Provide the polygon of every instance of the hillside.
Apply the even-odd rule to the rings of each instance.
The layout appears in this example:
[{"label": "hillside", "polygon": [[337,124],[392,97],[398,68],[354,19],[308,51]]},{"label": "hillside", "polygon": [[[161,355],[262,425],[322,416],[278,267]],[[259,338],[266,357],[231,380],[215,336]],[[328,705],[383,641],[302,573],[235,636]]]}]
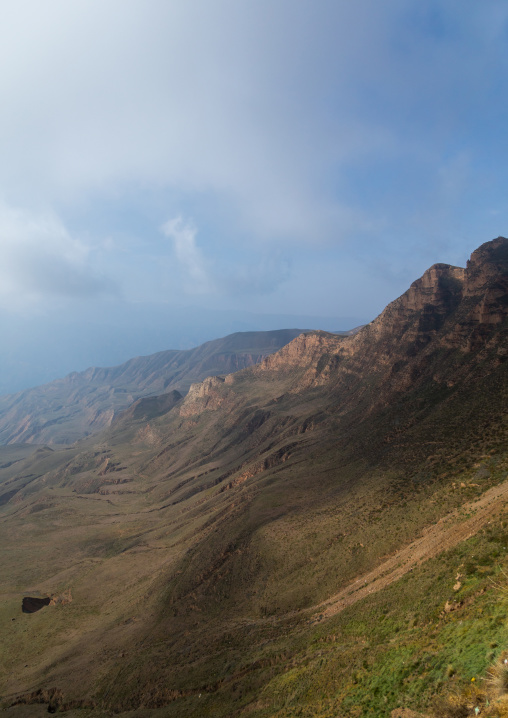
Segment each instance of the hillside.
[{"label": "hillside", "polygon": [[240,332],[204,344],[192,350],[165,351],[144,357],[138,357],[116,367],[104,368],[91,368],[83,372],[76,372],[56,381],[12,395],[0,396],[0,444],[24,443],[68,444],[106,428],[117,414],[142,397],[157,395],[175,390],[186,394],[190,384],[216,374],[233,372],[256,363],[294,338],[301,331],[288,329],[264,332]]},{"label": "hillside", "polygon": [[[508,490],[508,240],[499,237],[476,250],[465,268],[435,264],[375,320],[350,337],[307,331],[256,365],[192,384],[187,394],[133,406],[100,435],[62,449],[6,446],[0,465],[0,542],[2,558],[0,644],[2,696],[7,716],[30,716],[58,710],[70,715],[178,716],[307,717],[430,715],[504,715],[493,688],[481,683],[488,666],[503,659],[507,650]],[[50,602],[30,615],[20,612],[23,596]]]}]

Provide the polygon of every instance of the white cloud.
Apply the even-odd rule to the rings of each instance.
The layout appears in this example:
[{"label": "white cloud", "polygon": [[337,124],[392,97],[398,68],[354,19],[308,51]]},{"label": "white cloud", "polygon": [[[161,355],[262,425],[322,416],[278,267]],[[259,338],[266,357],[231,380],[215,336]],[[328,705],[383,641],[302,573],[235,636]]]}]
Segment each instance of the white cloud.
[{"label": "white cloud", "polygon": [[93,271],[89,259],[89,248],[82,242],[71,236],[62,222],[53,212],[47,211],[36,213],[9,206],[5,202],[0,202],[0,304],[3,308],[16,309],[36,306],[40,299],[53,296],[76,297],[88,297],[110,291],[105,281]]},{"label": "white cloud", "polygon": [[326,0],[317,3],[289,0],[238,3],[231,0],[191,0],[174,4],[161,0],[75,0],[71,3],[61,0],[20,0],[9,3],[0,28],[0,155],[0,185],[52,204],[133,184],[163,186],[188,194],[210,192],[256,239],[336,237],[347,206],[323,188],[342,163],[383,148],[394,141],[388,132],[377,130],[374,115],[359,119],[350,108],[366,75],[374,85],[387,66],[388,27],[405,3],[400,0],[380,4],[375,0],[364,0],[356,4]]},{"label": "white cloud", "polygon": [[[503,91],[507,67],[503,35],[508,11],[496,0],[417,4],[399,0],[317,0],[213,0],[107,0],[15,0],[4,2],[0,32],[0,194],[26,207],[49,206],[71,218],[77,205],[99,215],[111,198],[126,197],[135,206],[136,192],[149,197],[158,192],[159,211],[149,216],[158,226],[162,207],[197,217],[203,235],[207,229],[196,205],[216,221],[212,235],[259,248],[262,256],[285,240],[313,246],[363,240],[363,235],[385,236],[385,245],[405,241],[414,216],[425,232],[429,218],[452,196],[455,213],[448,222],[452,232],[463,192],[474,179],[474,157],[485,153],[461,146],[505,137],[502,112],[493,132],[475,133]],[[220,276],[213,239],[208,241],[205,256],[193,238],[180,252],[190,291],[217,292]],[[463,156],[471,157],[471,170],[459,183],[461,168],[439,172],[447,158]],[[125,267],[135,261],[124,247]]]},{"label": "white cloud", "polygon": [[211,277],[205,260],[195,241],[197,230],[191,222],[185,222],[180,216],[167,221],[161,228],[164,235],[173,240],[174,252],[184,276],[184,287],[189,294],[208,294],[216,291],[214,282]]},{"label": "white cloud", "polygon": [[269,295],[290,277],[291,269],[291,262],[286,253],[279,250],[273,250],[260,256],[246,258],[245,252],[235,257],[222,257],[222,261],[215,263],[206,258],[196,243],[197,229],[193,222],[179,216],[166,222],[161,228],[164,235],[172,240],[174,254],[178,263],[181,284],[186,294],[199,295],[207,295],[220,303],[220,297],[226,298],[226,303],[233,297],[236,303],[241,296],[249,299],[254,295]]}]

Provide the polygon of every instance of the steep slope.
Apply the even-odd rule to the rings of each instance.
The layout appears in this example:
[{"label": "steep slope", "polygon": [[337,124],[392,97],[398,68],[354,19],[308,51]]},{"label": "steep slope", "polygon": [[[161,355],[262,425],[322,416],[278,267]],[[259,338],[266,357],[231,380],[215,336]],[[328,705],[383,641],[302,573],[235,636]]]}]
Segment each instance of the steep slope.
[{"label": "steep slope", "polygon": [[233,372],[256,363],[294,338],[301,331],[289,329],[265,332],[248,332],[238,333],[206,343],[192,350],[160,352],[151,356],[135,358],[119,366],[110,368],[91,368],[81,373],[73,373],[62,379],[12,395],[0,397],[0,445],[18,442],[57,444],[67,444],[107,427],[117,414],[139,398],[176,390],[185,393],[192,382],[199,381],[210,375]]},{"label": "steep slope", "polygon": [[[254,367],[194,384],[183,401],[175,395],[172,407],[138,405],[104,433],[66,450],[27,455],[25,447],[1,468],[0,525],[3,615],[0,644],[5,667],[0,675],[6,705],[41,702],[64,710],[125,711],[134,716],[335,716],[387,715],[397,705],[422,706],[441,690],[448,656],[453,656],[458,681],[471,681],[467,671],[487,666],[489,645],[503,638],[498,610],[486,594],[490,574],[485,571],[495,550],[501,566],[506,565],[506,515],[503,511],[508,465],[508,240],[499,238],[478,248],[465,269],[435,264],[373,322],[351,337],[308,331]],[[458,621],[460,600],[473,617],[475,605],[487,621],[473,636],[480,649],[471,656]],[[48,598],[54,603],[33,614],[21,615],[21,597]],[[424,655],[426,645],[433,651],[419,672],[411,657]],[[467,648],[463,656],[448,639],[450,635]],[[481,530],[464,544],[452,543]]]}]

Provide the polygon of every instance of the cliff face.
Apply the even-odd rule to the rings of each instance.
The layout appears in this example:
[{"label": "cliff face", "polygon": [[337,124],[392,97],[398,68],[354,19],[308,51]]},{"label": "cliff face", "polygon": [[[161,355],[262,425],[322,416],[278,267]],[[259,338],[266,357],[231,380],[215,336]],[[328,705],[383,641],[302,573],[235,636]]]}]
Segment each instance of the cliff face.
[{"label": "cliff face", "polygon": [[[465,269],[441,263],[433,265],[370,324],[362,328],[354,336],[338,336],[322,332],[304,333],[253,368],[220,382],[207,382],[192,389],[182,407],[182,415],[205,409],[213,410],[232,402],[232,391],[242,392],[247,376],[252,378],[249,391],[252,395],[270,397],[273,401],[285,393],[297,394],[311,388],[325,387],[347,403],[356,401],[355,387],[364,394],[366,377],[378,387],[371,402],[387,402],[392,393],[403,391],[425,377],[438,352],[478,353],[478,359],[485,360],[487,351],[492,362],[505,355],[506,334],[503,330],[508,316],[508,240],[500,237],[483,245],[473,253]],[[453,368],[449,367],[450,376],[438,380],[453,382]],[[464,372],[461,361],[457,359],[457,373]],[[256,380],[262,388],[256,391]]]},{"label": "cliff face", "polygon": [[508,240],[500,237],[483,245],[473,253],[465,269],[443,264],[436,264],[426,271],[422,277],[413,283],[406,293],[390,304],[376,320],[358,337],[357,346],[367,341],[384,343],[393,359],[404,344],[410,354],[417,354],[432,340],[449,348],[457,348],[467,352],[478,347],[477,338],[484,339],[490,325],[501,325],[508,315]]},{"label": "cliff face", "polygon": [[[369,681],[365,689],[372,695],[370,676],[384,661],[372,659],[372,622],[382,624],[377,640],[391,651],[394,644],[386,639],[391,626],[412,626],[394,664],[404,692],[408,676],[400,671],[400,658],[413,650],[418,625],[436,626],[435,586],[439,584],[444,608],[457,570],[467,574],[471,592],[479,596],[477,580],[490,581],[487,562],[479,561],[476,576],[462,568],[473,552],[469,546],[455,553],[453,573],[450,554],[429,574],[429,562],[419,568],[423,538],[432,558],[437,548],[435,526],[467,536],[481,513],[476,499],[484,491],[489,506],[496,483],[505,481],[508,467],[506,409],[508,402],[507,240],[497,239],[477,249],[465,269],[435,264],[371,324],[349,337],[308,331],[255,366],[193,384],[184,400],[175,392],[139,400],[94,443],[90,439],[73,447],[25,453],[27,447],[5,446],[0,473],[2,593],[17,620],[0,622],[0,640],[12,669],[2,677],[5,694],[31,703],[59,689],[61,706],[97,706],[98,712],[168,710],[171,715],[247,714],[251,709],[293,715],[293,706],[263,702],[271,685],[278,696],[285,685],[298,712],[316,683],[315,674],[325,657],[327,680],[343,665],[358,666],[369,655]],[[43,596],[59,595],[71,588],[80,611],[67,619],[48,612],[37,615],[48,623],[21,624],[19,587],[28,581]],[[386,611],[374,610],[368,592],[391,575],[394,581],[410,568],[422,583],[406,583],[386,597]],[[355,595],[370,602],[318,634],[314,621],[328,620],[330,606],[351,608]],[[500,535],[481,555],[497,563],[507,543],[501,513],[490,507]],[[332,686],[334,697],[358,682],[345,672]],[[325,707],[329,715],[348,715],[357,695],[347,705],[334,702]],[[359,647],[352,661],[343,648],[349,640]],[[410,589],[410,597],[395,620],[393,612]],[[322,690],[318,690],[315,714],[323,714]],[[437,658],[434,677],[451,661]],[[297,694],[287,666],[296,666]],[[302,647],[298,660],[291,659],[294,644]],[[433,597],[422,615],[422,595]],[[433,677],[427,694],[437,688]]]},{"label": "cliff face", "polygon": [[484,244],[474,251],[470,259],[467,263],[466,271],[465,292],[466,295],[477,295],[482,294],[494,285],[506,286],[506,276],[508,269],[508,240],[502,236]]},{"label": "cliff face", "polygon": [[232,384],[232,374],[225,377],[217,376],[207,378],[202,382],[191,385],[188,393],[180,409],[180,415],[183,417],[190,417],[200,413],[205,410],[213,410],[219,408],[225,408],[233,405],[234,401],[232,393],[228,389],[228,385]]},{"label": "cliff face", "polygon": [[254,376],[259,375],[265,372],[278,371],[290,373],[296,371],[301,372],[317,364],[322,356],[328,352],[335,352],[339,346],[350,339],[323,332],[303,333],[275,354],[268,357],[252,372]]},{"label": "cliff face", "polygon": [[426,271],[422,277],[414,282],[404,294],[389,305],[373,323],[368,333],[370,342],[388,340],[396,352],[399,342],[415,342],[421,347],[434,336],[450,313],[456,309],[461,300],[465,273],[464,269],[444,264],[436,264]]}]

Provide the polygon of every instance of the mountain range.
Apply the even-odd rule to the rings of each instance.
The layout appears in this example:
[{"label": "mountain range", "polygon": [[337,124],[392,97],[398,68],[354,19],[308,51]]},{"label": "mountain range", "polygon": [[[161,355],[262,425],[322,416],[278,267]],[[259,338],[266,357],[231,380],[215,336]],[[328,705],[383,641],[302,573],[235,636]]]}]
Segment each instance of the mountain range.
[{"label": "mountain range", "polygon": [[108,427],[116,415],[140,398],[175,391],[186,393],[191,383],[216,374],[233,372],[256,363],[300,334],[300,329],[262,332],[240,332],[209,342],[190,350],[164,351],[147,356],[137,357],[116,367],[104,368],[93,367],[81,372],[74,372],[63,378],[44,385],[10,395],[0,396],[0,444],[25,442],[30,443],[67,444]]},{"label": "mountain range", "polygon": [[316,716],[507,715],[508,685],[501,682],[507,650],[508,450],[508,240],[500,237],[477,248],[464,269],[436,263],[376,319],[349,336],[309,330],[230,338],[189,353],[171,352],[135,360],[114,370],[95,370],[4,400],[1,410],[0,489],[1,602],[0,679],[6,716],[33,716],[59,711],[71,716]]}]

